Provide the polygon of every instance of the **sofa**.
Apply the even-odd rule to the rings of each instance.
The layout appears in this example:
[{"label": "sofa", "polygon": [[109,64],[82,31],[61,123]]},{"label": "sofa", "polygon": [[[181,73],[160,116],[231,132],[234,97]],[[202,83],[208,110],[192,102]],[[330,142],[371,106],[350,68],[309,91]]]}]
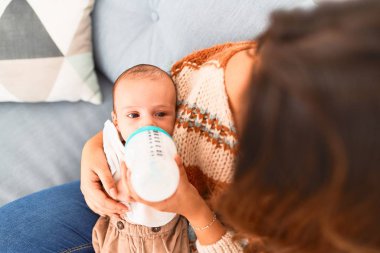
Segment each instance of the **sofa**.
[{"label": "sofa", "polygon": [[[94,72],[100,89],[101,103],[94,103],[86,101],[32,101],[0,101],[0,206],[28,194],[53,186],[79,179],[81,152],[84,143],[103,127],[104,121],[110,118],[112,107],[112,83],[122,71],[136,64],[147,63],[156,65],[169,72],[171,65],[191,52],[217,44],[231,41],[252,40],[265,29],[269,22],[270,12],[280,9],[311,8],[316,4],[311,0],[206,0],[95,0],[93,8],[89,10],[91,19],[91,55],[94,65]],[[5,7],[0,5],[0,29],[2,20],[1,14]],[[0,43],[3,36],[0,32]],[[7,29],[12,29],[8,24]]]}]

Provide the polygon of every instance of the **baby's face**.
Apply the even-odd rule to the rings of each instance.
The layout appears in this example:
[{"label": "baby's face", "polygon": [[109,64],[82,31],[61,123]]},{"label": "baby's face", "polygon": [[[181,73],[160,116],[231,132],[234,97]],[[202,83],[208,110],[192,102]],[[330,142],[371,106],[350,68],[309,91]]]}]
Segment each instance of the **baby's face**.
[{"label": "baby's face", "polygon": [[157,79],[142,78],[132,79],[120,79],[115,90],[114,99],[114,111],[112,114],[113,122],[124,140],[126,140],[130,134],[139,128],[151,125],[159,127],[163,129],[172,135],[175,121],[176,93],[173,83],[169,77],[165,76]]}]

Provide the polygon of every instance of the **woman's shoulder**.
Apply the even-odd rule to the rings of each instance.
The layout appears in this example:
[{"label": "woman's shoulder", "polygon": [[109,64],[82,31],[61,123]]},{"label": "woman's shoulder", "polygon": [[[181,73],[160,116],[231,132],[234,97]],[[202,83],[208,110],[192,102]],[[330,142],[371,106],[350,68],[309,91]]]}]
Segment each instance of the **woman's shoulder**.
[{"label": "woman's shoulder", "polygon": [[180,60],[175,63],[172,67],[171,72],[174,77],[176,75],[186,66],[197,69],[201,67],[203,64],[212,60],[217,61],[221,67],[225,68],[229,59],[238,52],[252,48],[256,48],[256,42],[252,41],[243,41],[241,42],[233,42],[221,44],[216,45],[209,48],[204,49],[196,51],[186,56]]}]

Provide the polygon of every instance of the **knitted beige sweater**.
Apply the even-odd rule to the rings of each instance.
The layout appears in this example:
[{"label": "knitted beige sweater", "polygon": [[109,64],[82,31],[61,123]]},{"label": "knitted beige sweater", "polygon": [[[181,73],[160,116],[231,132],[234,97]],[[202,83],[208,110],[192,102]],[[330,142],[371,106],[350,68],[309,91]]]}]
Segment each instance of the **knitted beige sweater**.
[{"label": "knitted beige sweater", "polygon": [[[193,53],[176,63],[172,69],[172,76],[177,88],[178,105],[179,105],[175,129],[173,137],[177,145],[178,151],[183,161],[189,180],[198,190],[203,197],[208,201],[215,199],[232,180],[234,172],[237,149],[237,135],[233,120],[225,87],[224,74],[228,60],[236,53],[245,49],[254,48],[257,44],[250,42],[241,42],[219,45]],[[197,248],[199,252],[239,252],[243,250],[238,243],[233,243],[231,231],[214,245],[202,246],[197,242]]]}]

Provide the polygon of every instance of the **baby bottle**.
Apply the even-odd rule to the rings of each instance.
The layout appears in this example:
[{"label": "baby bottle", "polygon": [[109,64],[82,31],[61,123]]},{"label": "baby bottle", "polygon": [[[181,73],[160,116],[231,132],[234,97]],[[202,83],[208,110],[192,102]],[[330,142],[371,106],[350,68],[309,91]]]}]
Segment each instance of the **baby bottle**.
[{"label": "baby bottle", "polygon": [[[147,126],[139,129],[132,133],[125,142],[125,161],[128,168],[131,172],[131,184],[134,190],[139,197],[147,201],[154,202],[158,202],[166,199],[173,195],[177,188],[179,183],[179,170],[174,158],[177,152],[176,147],[170,135],[164,130],[158,127],[152,126]],[[141,203],[134,202],[130,204],[130,211],[126,213],[127,219],[134,223],[144,225],[150,227],[156,227],[164,225],[174,218],[175,213],[163,212],[159,211]]]}]

